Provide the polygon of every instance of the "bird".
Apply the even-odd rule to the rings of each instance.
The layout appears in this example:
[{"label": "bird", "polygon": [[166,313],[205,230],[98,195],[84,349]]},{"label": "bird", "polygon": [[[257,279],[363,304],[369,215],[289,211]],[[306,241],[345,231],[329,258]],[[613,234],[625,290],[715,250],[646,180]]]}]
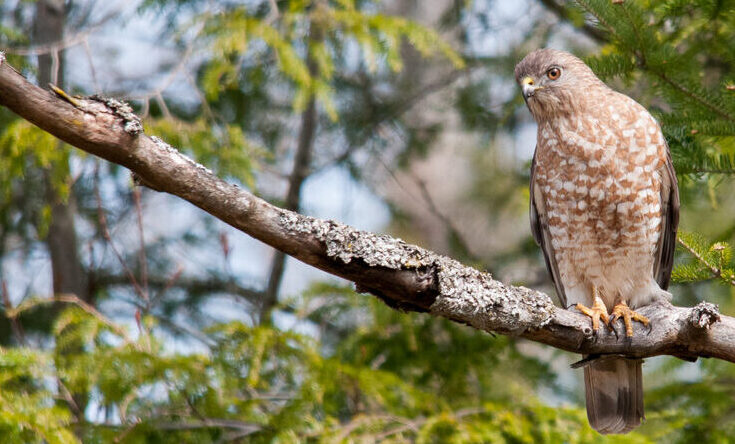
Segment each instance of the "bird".
[{"label": "bird", "polygon": [[[546,48],[530,52],[516,65],[514,73],[527,107],[537,124],[537,139],[531,167],[530,194],[530,220],[533,237],[542,250],[547,268],[562,306],[575,308],[590,317],[594,334],[600,334],[601,322],[617,334],[614,324],[622,318],[625,334],[619,340],[633,337],[633,322],[649,325],[649,319],[634,310],[658,300],[671,298],[668,288],[671,277],[680,205],[677,181],[669,149],[658,122],[644,107],[631,98],[610,88],[579,58],[568,52]],[[587,415],[591,427],[602,434],[621,434],[634,430],[645,418],[643,402],[642,360],[603,355],[596,357],[585,356],[584,379]]]}]

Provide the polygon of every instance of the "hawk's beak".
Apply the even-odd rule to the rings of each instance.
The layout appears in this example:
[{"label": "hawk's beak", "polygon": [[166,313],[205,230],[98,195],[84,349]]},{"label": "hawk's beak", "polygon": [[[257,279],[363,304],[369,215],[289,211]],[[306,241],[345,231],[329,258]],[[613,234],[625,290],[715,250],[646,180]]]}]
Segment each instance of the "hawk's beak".
[{"label": "hawk's beak", "polygon": [[534,95],[536,90],[541,89],[541,87],[535,85],[533,78],[528,76],[523,78],[521,82],[522,93],[525,100],[527,100]]}]

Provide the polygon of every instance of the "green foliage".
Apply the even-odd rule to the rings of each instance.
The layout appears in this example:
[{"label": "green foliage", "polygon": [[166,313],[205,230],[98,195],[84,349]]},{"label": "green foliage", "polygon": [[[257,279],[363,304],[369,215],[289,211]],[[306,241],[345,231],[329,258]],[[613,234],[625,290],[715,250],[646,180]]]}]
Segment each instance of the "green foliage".
[{"label": "green foliage", "polygon": [[[610,42],[601,55],[587,58],[592,67],[603,77],[621,76],[633,79],[633,73],[642,73],[652,90],[647,95],[660,94],[671,108],[670,112],[659,112],[658,115],[672,149],[672,153],[678,174],[735,173],[735,157],[732,150],[735,133],[735,114],[728,90],[720,85],[726,83],[727,67],[732,61],[732,49],[716,43],[730,35],[735,35],[735,23],[731,14],[725,13],[728,6],[699,1],[695,7],[689,2],[668,1],[651,8],[630,1],[621,5],[603,1],[577,1],[578,6],[593,18],[599,27],[610,35]],[[689,282],[711,278],[714,272],[724,281],[729,282],[729,245],[722,243],[709,245],[696,235],[681,232],[680,243],[696,258],[695,262],[678,266],[674,273],[675,280]],[[708,83],[717,87],[703,86],[702,79],[707,65],[720,63],[724,64],[723,69],[709,74]],[[667,20],[677,26],[662,26]],[[706,57],[693,57],[703,52]],[[716,18],[719,22],[715,25],[711,20]]]},{"label": "green foliage", "polygon": [[288,1],[288,7],[280,12],[280,18],[274,22],[252,12],[247,6],[232,7],[219,14],[203,17],[202,37],[207,39],[215,60],[207,66],[202,77],[203,89],[210,100],[215,99],[224,89],[235,87],[241,57],[246,54],[262,61],[275,60],[280,72],[294,87],[293,106],[298,111],[303,110],[312,96],[320,100],[330,118],[336,120],[337,110],[333,101],[333,78],[337,61],[343,59],[350,43],[357,44],[370,71],[374,72],[384,67],[397,71],[402,68],[401,43],[407,41],[424,56],[442,55],[457,67],[462,67],[465,61],[434,31],[401,17],[363,12],[354,0],[334,2]]},{"label": "green foliage", "polygon": [[577,0],[576,4],[580,12],[587,15],[610,39],[600,54],[588,58],[591,67],[604,78],[620,77],[629,82],[645,82],[646,90],[642,98],[667,110],[658,115],[676,162],[677,171],[681,174],[724,173],[735,174],[735,107],[732,90],[726,87],[732,83],[734,53],[731,45],[725,43],[735,39],[735,17],[731,12],[733,2],[712,2],[708,1],[686,2],[673,1],[657,2],[625,2],[618,4],[604,0]]},{"label": "green foliage", "polygon": [[684,443],[694,441],[712,443],[728,443],[735,432],[735,424],[728,419],[733,405],[727,401],[733,397],[733,391],[730,382],[735,374],[732,364],[714,360],[707,360],[699,365],[700,377],[665,385],[648,393],[647,402],[654,408],[661,409],[670,420],[674,428],[667,438]]},{"label": "green foliage", "polygon": [[71,429],[71,415],[68,409],[54,405],[54,393],[49,385],[53,385],[53,368],[51,359],[48,354],[34,349],[20,348],[6,349],[0,348],[0,408],[0,432],[5,442],[12,442],[60,444],[78,442]]},{"label": "green foliage", "polygon": [[626,55],[615,53],[601,53],[585,58],[585,61],[598,76],[604,79],[618,76],[625,77],[636,71],[635,60],[631,57]]},{"label": "green foliage", "polygon": [[[19,119],[6,125],[0,135],[0,156],[3,160],[3,167],[0,171],[0,218],[7,220],[12,217],[14,195],[34,186],[40,186],[42,190],[48,186],[53,188],[58,196],[62,199],[68,198],[69,192],[68,164],[69,150],[61,146],[61,142],[54,137],[25,120]],[[50,208],[45,204],[40,210],[31,216],[31,222],[35,225],[38,237],[45,237],[50,221]],[[39,178],[35,174],[39,169],[44,170],[46,175]],[[40,179],[40,184],[34,183]]]},{"label": "green foliage", "polygon": [[678,236],[679,243],[692,257],[692,262],[676,266],[673,271],[672,276],[675,282],[696,282],[716,278],[725,284],[735,286],[735,266],[732,262],[732,248],[728,243],[724,242],[709,243],[700,235],[692,233],[680,232]]},{"label": "green foliage", "polygon": [[0,137],[0,155],[4,160],[4,167],[0,173],[0,189],[7,193],[10,189],[9,183],[14,179],[23,177],[26,168],[33,167],[49,168],[56,165],[59,171],[54,173],[52,182],[64,195],[68,195],[68,184],[63,181],[68,173],[68,167],[63,166],[69,155],[68,150],[61,147],[60,142],[54,137],[25,120],[18,120],[6,126]]},{"label": "green foliage", "polygon": [[[672,147],[675,146],[679,148],[671,153],[678,174],[688,174],[699,176],[710,173],[723,173],[728,174],[735,173],[735,154],[718,150],[717,141],[721,142],[723,147],[727,147],[732,141],[729,137],[730,125],[716,120],[689,124],[695,129],[687,129],[683,126],[679,126],[675,121],[664,116],[661,120],[665,128],[672,128],[666,132],[667,139]],[[697,136],[701,131],[703,135]],[[721,138],[713,137],[723,135]]]},{"label": "green foliage", "polygon": [[[563,436],[570,442],[590,442],[594,434],[586,425],[583,412],[575,408],[551,408],[538,401],[529,387],[522,387],[523,381],[513,382],[512,373],[491,371],[507,366],[536,367],[537,363],[516,353],[508,338],[495,338],[426,316],[413,319],[340,287],[320,286],[309,292],[312,299],[337,292],[352,310],[368,310],[371,319],[357,328],[332,353],[320,351],[316,342],[307,336],[266,327],[252,327],[239,322],[212,325],[206,332],[212,343],[205,353],[166,353],[153,322],[144,319],[136,337],[81,302],[64,310],[54,325],[55,347],[49,352],[23,348],[2,351],[0,358],[3,414],[0,418],[0,430],[6,430],[22,442],[74,442],[69,404],[54,401],[55,393],[44,386],[56,381],[72,393],[95,393],[93,400],[108,412],[103,420],[83,425],[84,442],[104,442],[114,439],[124,443],[164,441],[211,442],[230,436],[248,436],[249,442],[344,442],[369,442],[380,437],[390,442],[402,442],[407,439],[424,442],[556,442]],[[334,323],[345,322],[340,310],[329,313],[311,312],[310,316]],[[14,316],[44,301],[36,300],[20,306]],[[545,369],[535,369],[539,381],[550,378]],[[428,364],[443,362],[447,364],[435,368]]]},{"label": "green foliage", "polygon": [[[588,58],[593,69],[609,81],[616,78],[636,91],[635,97],[651,109],[662,125],[680,181],[684,224],[688,230],[712,230],[711,223],[719,202],[729,200],[729,180],[712,175],[732,175],[735,171],[735,105],[732,86],[735,69],[735,52],[731,43],[735,37],[735,3],[731,1],[628,1],[618,4],[601,0],[576,0],[578,10],[603,31],[608,40],[599,54]],[[646,392],[647,410],[657,412],[658,425],[644,429],[649,435],[668,442],[728,442],[733,434],[731,407],[725,400],[732,397],[733,366],[719,361],[704,362],[695,369],[696,376],[683,378],[671,375],[693,372],[691,366],[672,359],[667,361],[658,372],[660,379],[656,388]],[[685,285],[675,286],[674,293],[680,302],[694,303],[702,299],[718,302],[724,313],[732,313],[735,282],[735,265],[732,259],[732,217],[723,215],[723,224],[708,236],[684,231],[678,232],[679,254],[672,276],[674,281]],[[687,207],[706,208],[705,201],[710,205],[706,212],[687,211]],[[708,237],[722,240],[713,243]]]},{"label": "green foliage", "polygon": [[[19,235],[25,239],[46,237],[50,221],[51,207],[43,200],[47,192],[52,190],[61,201],[68,199],[70,191],[69,169],[68,162],[70,157],[69,149],[62,146],[60,141],[28,122],[3,109],[0,112],[0,157],[4,166],[0,171],[0,239],[11,233]],[[7,62],[16,69],[34,75],[38,67],[27,57],[16,53],[13,48],[22,48],[30,43],[30,33],[21,23],[5,18],[12,17],[19,19],[23,14],[23,7],[30,2],[23,2],[14,6],[0,1],[0,47],[4,52]]]}]

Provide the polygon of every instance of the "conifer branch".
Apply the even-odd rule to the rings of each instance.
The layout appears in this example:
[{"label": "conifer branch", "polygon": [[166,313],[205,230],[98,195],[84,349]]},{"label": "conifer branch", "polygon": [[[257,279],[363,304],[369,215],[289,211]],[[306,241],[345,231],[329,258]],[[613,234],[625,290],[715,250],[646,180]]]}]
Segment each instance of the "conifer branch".
[{"label": "conifer branch", "polygon": [[681,236],[677,238],[677,242],[700,263],[705,266],[712,276],[730,285],[735,286],[735,279],[725,276],[722,269],[708,260],[694,248],[695,247],[685,240]]},{"label": "conifer branch", "polygon": [[[692,100],[696,102],[720,116],[732,122],[735,122],[735,116],[724,110],[719,108],[718,106],[703,96],[692,91],[684,85],[674,80],[663,71],[646,69],[647,71],[653,74],[671,87]],[[646,68],[644,64],[643,68]]]},{"label": "conifer branch", "polygon": [[[569,9],[565,6],[556,2],[555,0],[539,0],[543,5],[552,12],[560,19],[566,21],[570,21],[572,18]],[[584,32],[591,38],[599,43],[606,43],[608,39],[606,33],[592,25],[585,23],[581,27]]]},{"label": "conifer branch", "polygon": [[448,258],[390,237],[357,230],[332,221],[320,220],[276,207],[235,185],[229,184],[158,138],[145,135],[138,119],[126,104],[116,100],[97,97],[82,98],[74,105],[30,83],[5,62],[0,52],[0,104],[60,139],[89,153],[130,169],[141,182],[153,189],[178,196],[253,237],[321,270],[354,282],[358,291],[374,294],[391,307],[408,311],[427,312],[486,331],[518,336],[568,351],[590,355],[617,354],[638,358],[666,354],[692,360],[698,357],[715,357],[735,363],[735,319],[720,315],[712,304],[702,303],[692,308],[674,307],[664,301],[641,308],[639,312],[651,320],[651,331],[636,325],[633,339],[604,328],[594,333],[586,316],[554,306],[550,296],[524,287],[507,286],[488,275]]},{"label": "conifer branch", "polygon": [[[585,11],[594,17],[610,36],[617,38],[616,32],[614,27],[610,25],[604,17],[598,13],[598,11],[585,2],[580,0],[577,0],[576,3]],[[604,32],[600,33],[595,34],[604,40],[600,41],[604,43],[609,43],[610,39]],[[583,27],[582,29],[589,35],[591,36],[589,29]],[[568,16],[566,20],[569,20]]]},{"label": "conifer branch", "polygon": [[[661,69],[652,69],[648,64],[643,49],[642,40],[639,31],[635,24],[635,20],[630,15],[627,8],[621,5],[620,9],[626,16],[626,22],[630,23],[636,36],[637,47],[626,47],[626,51],[633,55],[641,69],[659,79],[681,94],[716,114],[731,122],[735,122],[735,116],[701,94],[699,94],[673,78]],[[623,40],[614,27],[598,10],[586,1],[576,0],[577,4],[597,21],[609,36],[626,46]],[[606,35],[593,28],[597,32],[591,32],[588,26],[584,25],[580,29],[591,37],[603,43],[609,43],[611,39]],[[559,16],[569,21],[568,14]],[[554,2],[550,0],[541,2],[546,4]]]}]

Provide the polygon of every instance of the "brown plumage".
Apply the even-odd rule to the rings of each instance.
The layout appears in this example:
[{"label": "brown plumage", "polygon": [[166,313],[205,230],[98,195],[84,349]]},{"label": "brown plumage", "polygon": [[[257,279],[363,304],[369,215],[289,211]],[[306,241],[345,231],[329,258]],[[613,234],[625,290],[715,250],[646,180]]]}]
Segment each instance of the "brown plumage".
[{"label": "brown plumage", "polygon": [[[574,304],[586,314],[608,317],[607,307],[614,307],[613,317],[626,314],[645,324],[649,321],[632,310],[660,298],[670,297],[667,288],[670,280],[678,221],[679,199],[676,178],[666,143],[655,119],[637,102],[610,89],[577,57],[562,51],[543,49],[530,53],[516,66],[515,75],[530,111],[538,124],[537,146],[532,165],[530,215],[533,236],[542,249],[547,266],[562,305]],[[592,427],[602,433],[625,433],[636,427],[644,417],[642,389],[641,360],[604,357],[593,361],[584,368],[588,418]],[[626,319],[626,334],[632,335],[631,321]]]}]

